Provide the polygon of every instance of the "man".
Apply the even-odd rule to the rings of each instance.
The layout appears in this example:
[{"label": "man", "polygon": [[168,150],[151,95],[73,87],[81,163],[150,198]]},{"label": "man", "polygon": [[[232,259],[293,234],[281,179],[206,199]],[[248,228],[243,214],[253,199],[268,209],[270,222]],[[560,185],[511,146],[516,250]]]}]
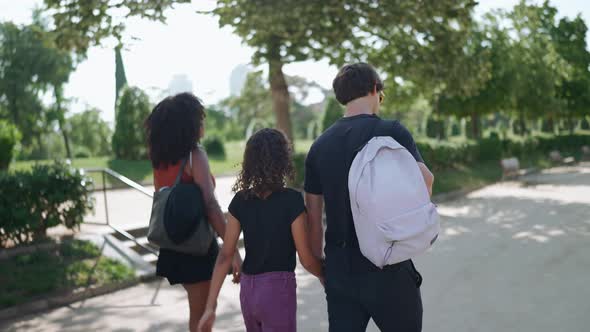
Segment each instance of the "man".
[{"label": "man", "polygon": [[[313,251],[318,257],[322,257],[322,241],[323,237],[322,216],[324,201],[327,215],[327,229],[325,237],[325,288],[327,296],[330,332],[365,331],[371,317],[382,331],[421,331],[422,321],[422,303],[419,289],[422,279],[410,260],[379,269],[363,256],[360,250],[352,217],[348,187],[348,172],[355,155],[374,135],[376,124],[382,120],[377,116],[383,97],[383,84],[375,70],[369,64],[357,63],[342,67],[333,82],[333,87],[336,98],[346,109],[344,116],[328,129],[316,140],[311,148],[306,161],[305,188]],[[433,177],[424,163],[410,132],[397,121],[391,121],[386,124],[390,129],[390,135],[413,155],[421,170],[426,184],[431,193]]]}]

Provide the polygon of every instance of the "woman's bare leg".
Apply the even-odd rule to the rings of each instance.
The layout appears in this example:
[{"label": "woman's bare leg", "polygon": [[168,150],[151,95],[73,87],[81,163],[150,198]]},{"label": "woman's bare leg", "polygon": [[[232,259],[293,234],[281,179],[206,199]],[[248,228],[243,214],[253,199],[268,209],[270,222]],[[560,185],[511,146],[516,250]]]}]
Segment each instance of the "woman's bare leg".
[{"label": "woman's bare leg", "polygon": [[187,292],[188,296],[189,306],[190,311],[189,324],[189,328],[190,332],[197,332],[198,324],[200,319],[204,312],[209,291],[210,281],[205,281],[192,284],[183,284],[183,286]]}]

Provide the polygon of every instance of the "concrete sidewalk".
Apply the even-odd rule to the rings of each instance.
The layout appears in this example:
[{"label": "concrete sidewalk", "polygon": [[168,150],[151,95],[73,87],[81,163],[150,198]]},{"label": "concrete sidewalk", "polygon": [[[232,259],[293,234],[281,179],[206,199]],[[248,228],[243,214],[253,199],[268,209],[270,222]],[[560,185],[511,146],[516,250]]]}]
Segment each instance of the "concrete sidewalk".
[{"label": "concrete sidewalk", "polygon": [[[590,288],[588,284],[590,266],[590,165],[581,167],[553,169],[527,178],[522,182],[503,183],[487,187],[459,200],[440,205],[443,231],[433,250],[416,261],[416,265],[423,275],[424,331],[454,332],[465,331],[518,331],[522,332],[565,331],[587,331],[590,324]],[[145,284],[42,314],[26,317],[0,325],[1,331],[186,331],[188,314],[186,295],[181,287],[170,287],[164,281]],[[298,270],[298,322],[300,331],[327,331],[326,305],[321,285],[311,276]],[[217,331],[244,331],[239,306],[238,287],[225,283],[219,302]],[[378,331],[372,324],[368,331]]]}]

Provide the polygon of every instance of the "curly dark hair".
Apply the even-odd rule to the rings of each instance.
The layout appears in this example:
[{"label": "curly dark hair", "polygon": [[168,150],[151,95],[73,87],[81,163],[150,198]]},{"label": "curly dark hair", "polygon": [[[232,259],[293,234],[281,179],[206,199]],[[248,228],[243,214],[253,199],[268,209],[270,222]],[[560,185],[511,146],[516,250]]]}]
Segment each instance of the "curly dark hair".
[{"label": "curly dark hair", "polygon": [[181,93],[166,98],[156,105],[144,123],[146,133],[148,149],[153,168],[165,167],[170,164],[174,164],[189,154],[189,152],[196,148],[200,138],[199,133],[204,121],[205,115],[204,107],[198,98],[191,93]]},{"label": "curly dark hair", "polygon": [[234,193],[241,191],[247,196],[253,197],[254,196],[262,197],[269,192],[281,191],[286,185],[288,180],[293,180],[294,174],[294,170],[291,158],[292,151],[290,142],[282,132],[275,129],[264,128],[255,133],[247,142],[242,165],[242,169],[233,188]]}]

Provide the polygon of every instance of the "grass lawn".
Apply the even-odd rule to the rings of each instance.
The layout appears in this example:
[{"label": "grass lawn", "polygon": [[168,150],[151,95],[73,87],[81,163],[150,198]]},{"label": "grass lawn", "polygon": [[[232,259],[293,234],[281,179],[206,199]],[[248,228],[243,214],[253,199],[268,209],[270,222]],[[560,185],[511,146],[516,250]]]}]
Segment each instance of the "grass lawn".
[{"label": "grass lawn", "polygon": [[[77,168],[109,168],[129,178],[134,181],[144,184],[149,184],[153,183],[152,174],[152,170],[150,162],[146,160],[138,161],[120,160],[112,159],[108,157],[96,157],[94,158],[81,158],[72,160],[72,165]],[[239,171],[245,146],[245,142],[239,141],[225,143],[226,155],[226,159],[217,159],[210,156],[210,166],[212,171],[215,176],[233,175]],[[34,164],[47,164],[52,162],[52,160],[42,160],[38,161],[18,161],[11,164],[10,169],[14,171],[30,169]],[[307,152],[312,144],[311,140],[301,140],[296,142],[296,152]],[[102,185],[102,179],[100,173],[90,173],[89,175],[94,179],[95,184],[99,189]],[[109,180],[110,184],[116,184]]]},{"label": "grass lawn", "polygon": [[77,240],[61,243],[55,250],[36,251],[35,253],[18,255],[7,259],[0,260],[0,309],[31,301],[38,297],[54,293],[66,292],[75,288],[93,285],[99,286],[115,282],[127,281],[135,277],[132,269],[113,259],[102,256],[99,248],[90,242]]},{"label": "grass lawn", "polygon": [[[437,194],[466,189],[468,190],[479,187],[499,181],[502,177],[502,170],[499,161],[490,161],[467,166],[465,165],[458,165],[452,169],[434,171],[435,181],[433,190],[433,194]],[[530,156],[525,160],[519,160],[521,165],[521,169],[535,168],[539,169],[551,167],[551,162],[544,156],[540,154]]]},{"label": "grass lawn", "polygon": [[[494,161],[469,165],[458,165],[454,168],[435,172],[435,178],[434,193],[442,193],[462,189],[474,188],[500,180],[502,175],[499,162]],[[80,168],[109,168],[137,182],[148,184],[152,184],[152,170],[149,161],[137,161],[115,160],[105,157],[77,159],[72,160],[73,166]],[[239,170],[246,142],[225,142],[226,152],[226,158],[222,160],[210,157],[210,163],[212,171],[215,176],[231,175],[236,174]],[[541,154],[521,161],[521,168],[528,168],[533,167],[544,168],[551,165]],[[21,161],[11,164],[11,170],[26,170],[36,163],[50,163],[49,159],[41,161]],[[296,144],[296,152],[303,153],[308,151],[313,141],[308,140],[298,140]],[[102,184],[100,173],[89,173],[95,179],[95,184],[99,189]]]}]

